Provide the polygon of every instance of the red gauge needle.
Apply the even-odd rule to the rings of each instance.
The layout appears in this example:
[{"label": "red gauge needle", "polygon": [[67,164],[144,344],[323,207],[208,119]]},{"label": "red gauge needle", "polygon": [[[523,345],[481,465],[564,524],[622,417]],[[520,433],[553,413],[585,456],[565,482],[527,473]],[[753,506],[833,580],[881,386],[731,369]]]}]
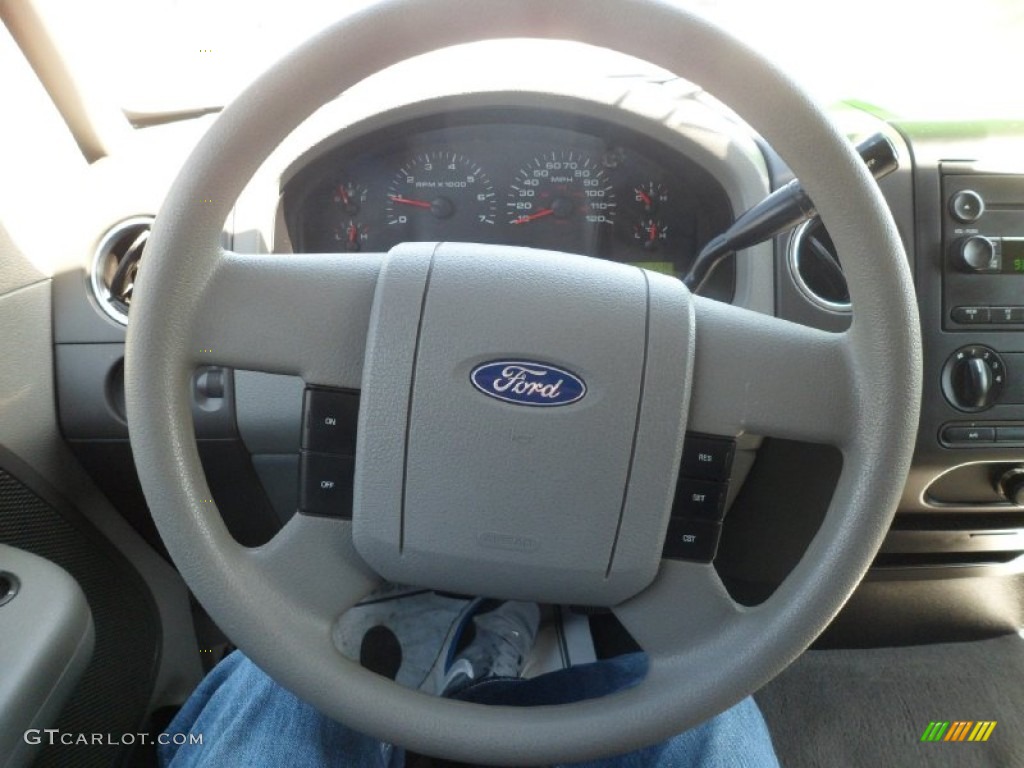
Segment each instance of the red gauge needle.
[{"label": "red gauge needle", "polygon": [[356,241],[358,233],[358,229],[354,224],[348,228],[348,238],[350,243],[354,244]]},{"label": "red gauge needle", "polygon": [[554,208],[546,208],[531,214],[520,216],[512,221],[511,224],[520,224],[527,223],[531,221],[546,216],[554,214]]},{"label": "red gauge needle", "polygon": [[649,228],[648,232],[649,238],[652,241],[657,238],[658,230],[656,225],[652,224]]},{"label": "red gauge needle", "polygon": [[389,199],[393,202],[400,204],[408,205],[427,209],[431,208],[431,203],[423,201],[405,198],[401,196],[389,195]]},{"label": "red gauge needle", "polygon": [[337,189],[339,194],[339,195],[343,204],[347,206],[349,203],[350,199],[343,185]]},{"label": "red gauge needle", "polygon": [[652,201],[650,197],[641,189],[635,190],[641,199],[645,206],[651,207]]}]

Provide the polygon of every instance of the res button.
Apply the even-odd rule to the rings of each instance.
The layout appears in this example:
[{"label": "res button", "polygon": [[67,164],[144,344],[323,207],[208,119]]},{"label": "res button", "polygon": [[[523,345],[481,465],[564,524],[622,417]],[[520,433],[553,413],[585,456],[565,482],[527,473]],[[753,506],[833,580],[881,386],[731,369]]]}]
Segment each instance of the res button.
[{"label": "res button", "polygon": [[728,479],[733,455],[734,445],[733,440],[688,435],[685,439],[680,469],[680,475],[687,478],[719,481]]}]

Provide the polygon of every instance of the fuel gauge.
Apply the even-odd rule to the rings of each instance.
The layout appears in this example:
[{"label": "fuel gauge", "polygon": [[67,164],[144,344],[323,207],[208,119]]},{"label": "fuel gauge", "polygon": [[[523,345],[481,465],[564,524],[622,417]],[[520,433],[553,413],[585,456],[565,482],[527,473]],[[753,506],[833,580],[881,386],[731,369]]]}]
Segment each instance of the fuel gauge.
[{"label": "fuel gauge", "polygon": [[667,190],[663,184],[652,181],[638,186],[634,188],[634,199],[640,206],[645,213],[651,214],[657,212],[662,205],[667,204],[669,198]]},{"label": "fuel gauge", "polygon": [[368,192],[365,186],[351,182],[341,182],[332,189],[332,201],[343,213],[351,216],[358,214],[367,200]]}]

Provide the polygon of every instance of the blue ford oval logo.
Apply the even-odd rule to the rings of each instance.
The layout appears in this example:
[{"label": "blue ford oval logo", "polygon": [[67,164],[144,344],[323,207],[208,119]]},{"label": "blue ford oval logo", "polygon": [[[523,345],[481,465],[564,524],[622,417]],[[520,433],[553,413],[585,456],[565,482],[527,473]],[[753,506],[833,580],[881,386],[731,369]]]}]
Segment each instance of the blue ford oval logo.
[{"label": "blue ford oval logo", "polygon": [[533,361],[492,361],[476,367],[471,373],[471,381],[478,390],[487,396],[518,405],[537,406],[564,406],[581,400],[586,395],[586,385],[582,379],[569,371]]}]

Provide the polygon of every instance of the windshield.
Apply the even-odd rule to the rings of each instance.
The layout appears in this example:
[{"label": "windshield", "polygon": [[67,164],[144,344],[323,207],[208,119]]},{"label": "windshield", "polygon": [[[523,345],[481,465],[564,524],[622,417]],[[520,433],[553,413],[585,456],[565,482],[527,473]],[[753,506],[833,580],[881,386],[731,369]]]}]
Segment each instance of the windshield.
[{"label": "windshield", "polygon": [[[1020,71],[1019,52],[1024,36],[1024,3],[1019,0],[936,0],[863,0],[843,4],[816,0],[695,0],[681,3],[703,14],[767,55],[823,102],[855,101],[892,116],[925,119],[1014,118],[1024,117],[1024,88],[1011,86],[1011,74]],[[72,65],[89,71],[88,76],[108,91],[107,95],[130,114],[157,114],[221,106],[277,58],[344,14],[367,4],[367,0],[291,0],[271,3],[236,0],[97,0],[74,4],[63,0],[37,0],[41,10]]]}]

